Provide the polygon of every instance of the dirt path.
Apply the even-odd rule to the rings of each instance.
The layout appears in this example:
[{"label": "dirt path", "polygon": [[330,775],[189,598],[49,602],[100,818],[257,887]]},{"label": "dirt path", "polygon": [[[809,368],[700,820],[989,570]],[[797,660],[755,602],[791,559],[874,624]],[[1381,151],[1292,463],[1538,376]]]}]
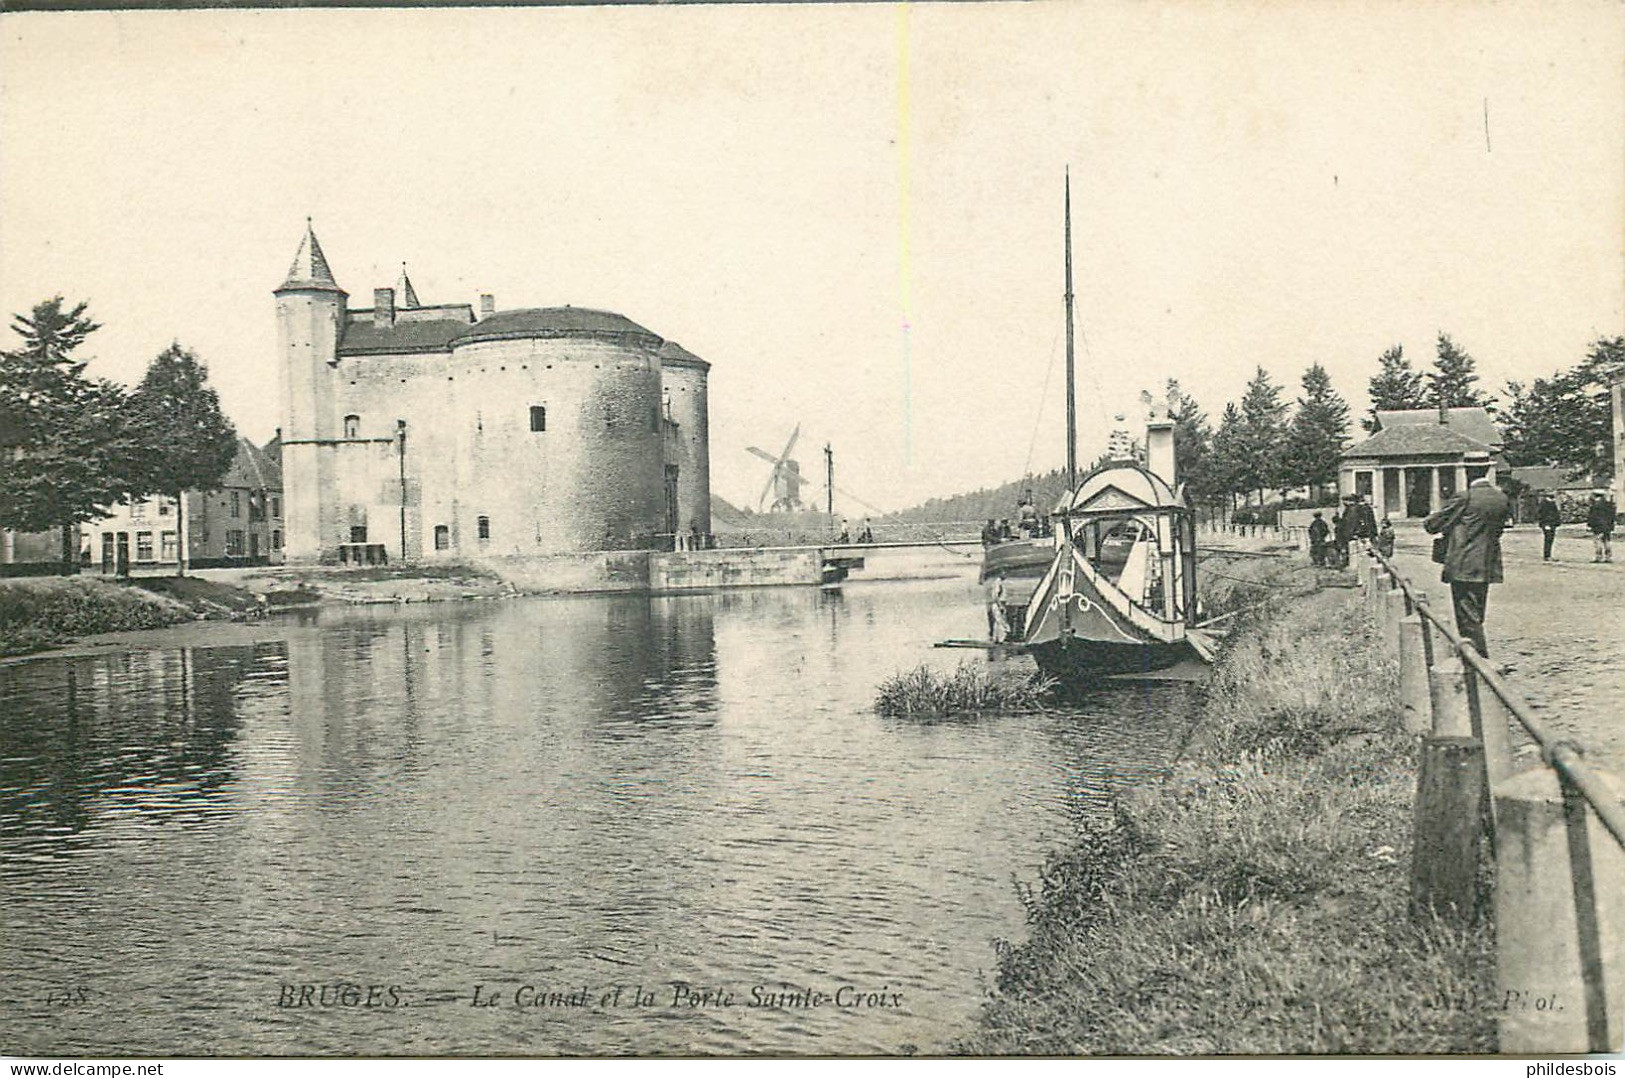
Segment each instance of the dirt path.
[{"label": "dirt path", "polygon": [[[1540,533],[1525,526],[1506,533],[1503,543],[1506,582],[1491,588],[1485,627],[1493,659],[1512,667],[1507,679],[1523,693],[1545,725],[1584,746],[1590,760],[1625,778],[1625,542],[1611,564],[1593,564],[1591,540],[1576,528],[1561,532],[1554,549],[1557,562],[1542,562]],[[1448,586],[1439,582],[1438,568],[1427,559],[1427,536],[1419,531],[1400,533],[1398,564],[1411,580],[1448,609]]]}]

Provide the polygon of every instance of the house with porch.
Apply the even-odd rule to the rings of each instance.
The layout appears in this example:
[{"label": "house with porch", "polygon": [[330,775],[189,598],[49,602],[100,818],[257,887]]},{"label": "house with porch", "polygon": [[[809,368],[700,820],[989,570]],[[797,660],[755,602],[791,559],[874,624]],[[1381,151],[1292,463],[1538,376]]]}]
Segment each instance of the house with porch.
[{"label": "house with porch", "polygon": [[1340,456],[1339,493],[1367,497],[1377,518],[1405,519],[1426,517],[1479,476],[1504,474],[1510,470],[1500,455],[1505,439],[1483,407],[1459,407],[1446,409],[1380,410],[1375,414],[1380,428],[1365,440],[1348,447]]}]

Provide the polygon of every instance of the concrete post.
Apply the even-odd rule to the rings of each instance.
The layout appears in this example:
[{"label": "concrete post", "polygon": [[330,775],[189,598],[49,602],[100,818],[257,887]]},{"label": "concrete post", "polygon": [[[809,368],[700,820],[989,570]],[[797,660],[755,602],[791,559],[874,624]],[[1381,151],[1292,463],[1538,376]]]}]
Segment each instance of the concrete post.
[{"label": "concrete post", "polygon": [[1436,655],[1436,660],[1429,673],[1430,698],[1433,722],[1432,731],[1437,736],[1472,737],[1472,729],[1461,660],[1454,653]]},{"label": "concrete post", "polygon": [[1571,801],[1569,805],[1554,771],[1542,766],[1511,777],[1496,791],[1497,861],[1495,903],[1500,1052],[1515,1055],[1617,1051],[1625,1035],[1625,853],[1589,810],[1579,811]]},{"label": "concrete post", "polygon": [[1399,624],[1406,615],[1406,600],[1403,590],[1395,588],[1381,593],[1382,635],[1384,649],[1391,657],[1397,655]]},{"label": "concrete post", "polygon": [[1472,737],[1435,736],[1424,739],[1417,793],[1411,879],[1411,906],[1414,916],[1436,915],[1461,926],[1475,921],[1481,904],[1478,892],[1479,865],[1484,841],[1483,824],[1485,798],[1482,744]]},{"label": "concrete post", "polygon": [[1399,680],[1402,721],[1406,730],[1413,733],[1425,733],[1432,729],[1430,693],[1424,645],[1422,635],[1424,628],[1419,614],[1412,614],[1400,619],[1398,624]]},{"label": "concrete post", "polygon": [[1492,787],[1510,776],[1513,772],[1509,742],[1512,717],[1511,712],[1495,693],[1480,678],[1477,688],[1482,726],[1481,739],[1484,744],[1487,776]]}]

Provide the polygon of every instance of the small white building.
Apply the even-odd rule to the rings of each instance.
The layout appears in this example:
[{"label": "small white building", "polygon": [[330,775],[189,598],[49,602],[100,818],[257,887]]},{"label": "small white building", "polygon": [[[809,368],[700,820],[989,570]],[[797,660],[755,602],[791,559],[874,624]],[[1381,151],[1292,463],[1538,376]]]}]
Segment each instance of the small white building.
[{"label": "small white building", "polygon": [[1509,471],[1500,454],[1505,440],[1484,407],[1460,408],[1377,411],[1378,431],[1342,452],[1339,474],[1339,494],[1366,496],[1377,518],[1419,518],[1430,514],[1479,476]]}]

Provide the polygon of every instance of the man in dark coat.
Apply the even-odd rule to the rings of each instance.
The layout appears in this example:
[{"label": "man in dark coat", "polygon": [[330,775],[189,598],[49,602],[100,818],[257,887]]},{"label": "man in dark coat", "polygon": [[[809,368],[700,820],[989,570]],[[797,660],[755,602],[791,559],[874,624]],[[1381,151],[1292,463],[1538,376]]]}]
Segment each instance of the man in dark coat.
[{"label": "man in dark coat", "polygon": [[1324,566],[1326,562],[1326,554],[1327,538],[1331,530],[1323,518],[1323,513],[1317,510],[1313,512],[1313,518],[1308,530],[1308,535],[1310,546],[1310,553],[1312,564],[1316,566]]},{"label": "man in dark coat", "polygon": [[1506,496],[1485,476],[1472,481],[1466,491],[1453,497],[1450,502],[1424,520],[1424,529],[1431,534],[1446,534],[1448,540],[1441,580],[1450,585],[1458,631],[1461,636],[1472,642],[1482,656],[1489,656],[1483,626],[1486,613],[1489,585],[1503,581],[1501,535],[1508,521],[1510,505]]},{"label": "man in dark coat", "polygon": [[1550,561],[1556,532],[1561,522],[1559,507],[1551,495],[1549,493],[1541,495],[1537,509],[1537,522],[1543,534],[1543,560]]},{"label": "man in dark coat", "polygon": [[1611,562],[1611,535],[1616,519],[1616,509],[1613,502],[1607,498],[1603,491],[1595,491],[1588,509],[1587,516],[1587,526],[1594,539],[1594,562]]},{"label": "man in dark coat", "polygon": [[1378,527],[1373,508],[1364,497],[1360,496],[1357,501],[1354,510],[1356,520],[1354,530],[1355,537],[1367,540],[1375,539],[1378,531]]},{"label": "man in dark coat", "polygon": [[1335,557],[1335,567],[1346,568],[1349,563],[1349,548],[1354,535],[1355,519],[1351,509],[1346,508],[1341,514],[1334,513],[1332,523]]}]

